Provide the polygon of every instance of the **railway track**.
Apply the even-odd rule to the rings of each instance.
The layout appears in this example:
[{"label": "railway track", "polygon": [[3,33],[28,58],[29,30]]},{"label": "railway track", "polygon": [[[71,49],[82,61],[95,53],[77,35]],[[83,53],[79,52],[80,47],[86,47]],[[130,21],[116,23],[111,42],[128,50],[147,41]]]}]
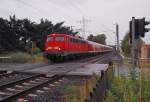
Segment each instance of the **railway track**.
[{"label": "railway track", "polygon": [[8,101],[6,102],[11,102],[11,101],[13,98],[23,94],[24,93],[34,88],[39,86],[40,85],[45,83],[48,82],[54,78],[49,78],[44,75],[40,74],[36,74],[31,76],[30,77],[22,78],[19,80],[15,81],[5,84],[1,85],[0,88],[1,92],[0,90],[0,102],[4,102]]},{"label": "railway track", "polygon": [[4,65],[0,66],[0,70],[14,71],[24,71],[32,69],[37,69],[35,68],[47,66],[54,64],[51,62],[49,63],[45,63],[31,64],[25,64],[17,65],[9,64],[11,65],[7,64],[9,65]]},{"label": "railway track", "polygon": [[[52,98],[54,97],[50,97],[43,93],[47,93],[51,92],[54,86],[58,84],[56,83],[61,83],[63,80],[63,75],[78,68],[82,65],[80,65],[73,66],[75,65],[75,63],[71,65],[72,67],[67,66],[63,66],[61,67],[65,67],[66,70],[62,72],[60,71],[61,72],[51,73],[53,74],[49,77],[43,74],[36,74],[24,72],[12,72],[8,73],[6,72],[0,73],[0,102],[23,102],[30,101],[34,100],[36,102],[35,100],[41,100],[44,98],[42,98],[38,96],[46,95],[44,99],[46,101],[47,100],[51,100],[49,99],[56,100]],[[81,64],[84,65],[85,65],[88,63],[95,63],[100,62],[98,61],[103,61],[108,58],[111,57],[110,54],[106,54],[103,56],[98,56],[94,58],[91,58],[83,60],[83,62],[88,62],[86,63]],[[103,59],[105,59],[104,60],[100,60]]]},{"label": "railway track", "polygon": [[112,60],[110,59],[115,55],[112,53],[108,53],[110,54],[106,54],[102,56],[101,56],[90,61],[88,62],[93,63],[104,63],[102,64],[107,63],[108,63]]},{"label": "railway track", "polygon": [[[52,87],[59,82],[61,82],[63,79],[63,75],[78,68],[82,65],[77,65],[70,68],[67,68],[67,66],[63,66],[66,67],[65,73],[60,71],[61,72],[52,73],[54,74],[50,77],[48,77],[42,74],[32,74],[25,73],[25,75],[27,74],[28,77],[20,77],[19,79],[17,78],[14,80],[9,82],[8,80],[6,83],[1,83],[0,86],[0,102],[15,102],[20,100],[24,100],[23,102],[26,100],[31,100],[31,97],[35,97],[37,98],[43,92],[49,92],[51,88],[49,87]],[[15,76],[23,75],[24,73],[22,72],[20,72],[20,74],[16,72],[12,72],[5,75],[5,76],[7,80],[14,75]],[[86,63],[82,64],[84,65],[88,64]],[[31,94],[34,92],[36,94]]]},{"label": "railway track", "polygon": [[36,74],[29,73],[21,72],[9,72],[11,73],[7,73],[0,75],[0,88],[1,88],[5,85],[9,85],[11,83],[17,82],[21,80],[23,80],[36,75]]},{"label": "railway track", "polygon": [[[106,53],[101,55],[100,55],[92,57],[91,57],[84,59],[82,59],[74,62],[82,62],[85,63],[83,62],[90,63],[99,63],[103,61],[105,59],[109,59],[109,61],[111,57],[115,55],[112,53]],[[109,62],[108,60],[107,63]]]},{"label": "railway track", "polygon": [[4,70],[5,71],[0,71],[0,76],[6,74],[8,72]]},{"label": "railway track", "polygon": [[[8,82],[8,81],[5,83],[1,83],[0,86],[0,102],[14,102],[19,101],[20,97],[22,99],[21,97],[25,97],[26,98],[22,100],[30,100],[28,99],[35,96],[39,96],[36,94],[37,95],[33,94],[31,94],[29,93],[35,92],[39,94],[40,93],[44,91],[40,91],[44,89],[45,91],[51,91],[47,89],[49,89],[49,87],[53,87],[53,84],[55,84],[63,80],[63,76],[64,74],[69,72],[77,68],[79,66],[74,66],[76,67],[68,68],[65,72],[61,72],[57,73],[59,72],[53,73],[54,74],[50,77],[48,77],[42,74],[29,74],[29,76],[27,77],[20,77],[20,79],[16,78],[15,80]],[[4,76],[9,78],[8,79],[10,78],[8,77],[13,75],[18,76],[14,74],[18,73],[16,72],[12,72],[12,73],[7,74]],[[20,73],[23,74],[23,72]],[[27,97],[24,96],[29,96]],[[42,87],[43,89],[41,89]]]}]

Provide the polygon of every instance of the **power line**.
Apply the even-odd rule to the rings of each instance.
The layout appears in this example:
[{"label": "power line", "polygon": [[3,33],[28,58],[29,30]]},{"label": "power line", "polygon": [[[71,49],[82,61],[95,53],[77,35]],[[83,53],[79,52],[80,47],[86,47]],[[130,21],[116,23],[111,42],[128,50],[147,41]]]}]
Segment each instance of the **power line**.
[{"label": "power line", "polygon": [[[42,15],[41,14],[41,10],[35,7],[31,4],[22,0],[15,0],[18,2],[33,9],[38,13],[38,16]],[[82,22],[82,26],[83,28],[82,29],[84,30],[82,30],[85,35],[85,25],[86,27],[85,23],[87,22],[86,18],[85,20],[83,16]],[[81,14],[81,9],[79,8],[71,2],[68,0],[71,5],[75,8],[79,10]],[[68,17],[73,19],[72,16],[68,15],[68,13],[67,13],[62,9],[60,9],[61,11],[65,13]],[[65,19],[69,19],[67,18],[64,16],[63,16],[60,18],[64,17]],[[47,1],[51,3],[51,2],[52,1],[48,0]]]},{"label": "power line", "polygon": [[[15,0],[23,4],[24,5],[25,5],[35,10],[38,14],[38,16],[41,16],[41,11],[43,12],[43,11],[37,8],[30,4],[22,0]],[[69,16],[67,17],[72,18],[73,17]],[[46,1],[51,2],[49,0]],[[60,17],[63,18],[65,16]],[[67,19],[69,18],[65,18]],[[62,10],[62,9],[61,8],[61,10]]]},{"label": "power line", "polygon": [[103,24],[100,25],[105,29],[109,31],[114,32],[114,30],[110,29],[110,28]]},{"label": "power line", "polygon": [[[68,16],[68,12],[67,14],[63,9],[58,9],[65,13],[68,17],[73,19],[73,17],[69,15]],[[48,0],[46,0],[50,3],[52,3],[52,1]],[[55,4],[58,8],[59,6]],[[68,19],[67,17],[66,19]],[[64,17],[64,16],[63,15],[63,17]]]},{"label": "power line", "polygon": [[92,20],[85,19],[84,15],[82,19],[83,20],[78,21],[78,24],[79,22],[82,26],[82,36],[84,36],[86,32],[86,23],[88,23]]},{"label": "power line", "polygon": [[79,10],[82,16],[83,14],[83,13],[81,9],[76,5],[69,0],[67,0],[74,8],[78,9],[78,12]]},{"label": "power line", "polygon": [[37,8],[28,3],[25,2],[21,0],[16,0],[17,2],[22,3],[22,4],[27,6],[33,9],[38,13],[39,13],[38,16],[42,15],[41,14],[41,10],[40,10]]}]

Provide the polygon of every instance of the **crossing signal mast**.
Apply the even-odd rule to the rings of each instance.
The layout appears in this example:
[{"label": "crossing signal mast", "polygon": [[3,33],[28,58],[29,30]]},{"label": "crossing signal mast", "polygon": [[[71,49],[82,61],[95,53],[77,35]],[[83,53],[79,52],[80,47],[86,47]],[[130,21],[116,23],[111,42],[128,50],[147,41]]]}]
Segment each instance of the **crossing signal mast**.
[{"label": "crossing signal mast", "polygon": [[135,19],[135,17],[132,17],[132,19],[129,23],[130,31],[129,29],[130,33],[129,31],[130,37],[130,42],[132,46],[131,50],[132,54],[132,61],[133,67],[137,64],[139,55],[137,46],[137,42],[140,37],[145,37],[145,33],[149,31],[150,31],[150,29],[145,27],[150,24],[150,21],[145,21],[145,18],[139,19]]}]

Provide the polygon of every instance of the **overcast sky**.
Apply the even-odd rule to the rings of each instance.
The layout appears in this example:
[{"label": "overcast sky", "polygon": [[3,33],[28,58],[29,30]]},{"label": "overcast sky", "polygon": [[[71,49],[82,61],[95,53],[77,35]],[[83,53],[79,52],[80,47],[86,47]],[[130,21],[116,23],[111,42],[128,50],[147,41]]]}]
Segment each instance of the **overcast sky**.
[{"label": "overcast sky", "polygon": [[[128,25],[129,19],[130,21],[133,15],[137,18],[147,17],[146,18],[146,20],[150,20],[150,0],[0,0],[0,17],[8,18],[10,14],[11,15],[15,14],[17,18],[29,18],[29,19],[38,23],[39,22],[41,18],[46,18],[50,20],[54,23],[65,21],[65,25],[70,26],[74,26],[73,29],[79,29],[82,27],[79,21],[82,20],[83,16],[87,19],[86,26],[86,35],[83,36],[87,36],[90,34],[98,34],[105,33],[107,37],[107,43],[110,44],[114,44],[115,42],[115,33],[114,35],[115,29],[115,25],[113,24],[117,23],[119,24],[120,32],[120,40],[122,40],[124,36],[128,31],[129,29]],[[145,38],[144,40],[148,43],[150,43],[150,33],[147,33]]]}]

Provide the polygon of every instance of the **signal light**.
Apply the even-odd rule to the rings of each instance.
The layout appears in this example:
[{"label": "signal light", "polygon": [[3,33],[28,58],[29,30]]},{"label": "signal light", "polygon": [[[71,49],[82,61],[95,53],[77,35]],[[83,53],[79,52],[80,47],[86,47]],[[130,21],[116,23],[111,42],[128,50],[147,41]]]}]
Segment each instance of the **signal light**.
[{"label": "signal light", "polygon": [[147,26],[149,23],[150,25],[150,22],[149,21],[145,21],[145,18],[141,18],[143,19],[139,19],[139,25],[138,23],[139,29],[139,33],[141,37],[144,37],[146,32],[150,31],[150,29],[144,27]]},{"label": "signal light", "polygon": [[[135,39],[138,39],[140,37],[145,37],[145,33],[149,31],[150,31],[150,29],[146,28],[145,26],[149,25],[150,23],[149,21],[145,21],[145,18],[141,18],[143,19],[135,19],[134,30],[135,28],[135,36],[134,34]],[[129,23],[130,31],[129,29],[130,39],[130,43],[132,43],[132,21],[130,21]]]}]

